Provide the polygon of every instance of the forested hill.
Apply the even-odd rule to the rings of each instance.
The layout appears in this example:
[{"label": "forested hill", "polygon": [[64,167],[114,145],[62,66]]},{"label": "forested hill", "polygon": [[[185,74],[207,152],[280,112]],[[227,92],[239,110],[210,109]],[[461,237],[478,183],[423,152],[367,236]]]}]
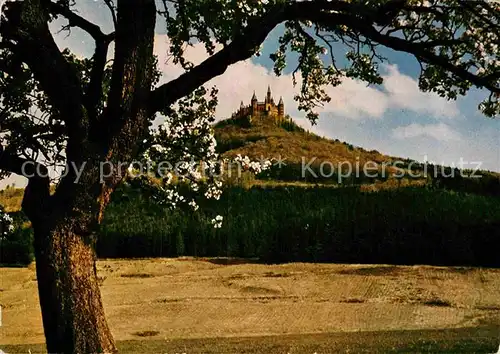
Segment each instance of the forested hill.
[{"label": "forested hill", "polygon": [[[275,163],[268,174],[260,177],[269,180],[296,181],[318,184],[331,183],[358,184],[372,184],[396,186],[415,184],[437,185],[466,191],[500,195],[500,174],[487,171],[462,171],[448,167],[429,165],[425,167],[423,163],[406,158],[385,155],[375,150],[367,150],[336,139],[327,139],[305,130],[287,116],[285,120],[277,123],[274,118],[264,115],[227,119],[217,123],[214,128],[218,151],[225,157],[234,157],[239,154],[255,160],[270,159]],[[349,168],[353,171],[349,177],[339,177],[340,170],[346,176]],[[276,163],[279,158],[284,162],[279,169]],[[473,174],[482,178],[471,178],[463,177]],[[369,177],[363,172],[363,166],[366,166]],[[308,173],[312,170],[318,177]],[[333,165],[334,173],[330,173]],[[427,174],[423,174],[426,167]],[[306,164],[309,168],[305,169]]]}]

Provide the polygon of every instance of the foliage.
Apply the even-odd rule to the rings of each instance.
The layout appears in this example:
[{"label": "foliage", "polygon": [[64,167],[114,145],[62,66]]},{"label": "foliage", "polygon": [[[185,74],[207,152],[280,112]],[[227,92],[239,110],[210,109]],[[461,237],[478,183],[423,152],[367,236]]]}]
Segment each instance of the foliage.
[{"label": "foliage", "polygon": [[300,132],[304,133],[306,132],[304,128],[301,127],[294,122],[291,117],[287,115],[283,121],[279,122],[278,126],[290,132]]},{"label": "foliage", "polygon": [[18,227],[10,234],[0,240],[0,262],[4,265],[28,265],[34,260],[33,237],[33,232],[31,228],[23,227]]},{"label": "foliage", "polygon": [[[97,246],[99,257],[160,257],[185,255],[255,257],[272,262],[291,260],[304,261],[364,262],[496,265],[494,252],[500,228],[498,197],[443,190],[430,186],[402,188],[404,184],[372,186],[357,188],[340,188],[268,185],[251,187],[251,182],[238,182],[233,181],[218,201],[202,200],[197,211],[182,208],[170,209],[157,204],[145,190],[125,185],[116,193],[103,221]],[[17,228],[9,247],[27,252],[8,253],[13,258],[9,263],[28,263],[32,238],[31,230],[24,225],[22,231]],[[222,227],[214,229],[213,220],[220,214],[223,218]],[[4,254],[7,248],[3,243]]]},{"label": "foliage", "polygon": [[1,207],[0,210],[0,237],[5,238],[11,233],[12,233],[14,229],[13,220],[11,216],[4,211],[3,207]]},{"label": "foliage", "polygon": [[[318,117],[314,110],[317,105],[330,100],[324,89],[326,85],[338,86],[345,77],[357,78],[372,84],[379,84],[383,81],[377,70],[385,59],[379,53],[378,44],[413,54],[421,64],[419,85],[422,90],[435,92],[444,97],[452,99],[464,94],[474,85],[492,89],[492,94],[479,106],[485,115],[494,116],[499,113],[499,102],[498,73],[500,66],[498,55],[500,5],[494,2],[478,1],[470,2],[458,0],[448,1],[413,0],[409,1],[363,1],[359,0],[310,2],[304,3],[280,0],[252,1],[195,1],[168,2],[179,16],[173,18],[167,5],[164,14],[168,17],[167,32],[172,39],[171,50],[176,60],[189,69],[194,65],[183,58],[183,43],[194,38],[204,43],[209,54],[213,54],[218,43],[225,46],[243,37],[259,22],[265,30],[276,17],[285,24],[286,31],[279,40],[279,49],[271,55],[276,75],[280,75],[287,64],[286,58],[289,50],[298,53],[298,67],[294,72],[294,84],[299,82],[295,75],[300,70],[301,77],[300,94],[295,97],[299,104],[299,108],[305,110],[313,122]],[[341,67],[332,46],[337,42],[343,43],[347,49],[347,66]],[[260,35],[256,32],[248,41],[253,44],[252,39]],[[260,41],[255,41],[254,48],[258,51]]]},{"label": "foliage", "polygon": [[0,190],[0,204],[5,211],[9,213],[14,212],[20,210],[22,200],[24,193],[24,189],[20,188],[11,187],[7,186],[6,189]]},{"label": "foliage", "polygon": [[3,207],[0,207],[0,264],[19,265],[28,265],[33,259],[33,243],[32,230],[25,224],[26,220],[22,213],[13,213],[9,214],[4,211]]},{"label": "foliage", "polygon": [[[404,188],[375,192],[361,192],[356,188],[255,187],[249,189],[232,187],[224,191],[220,201],[204,204],[196,213],[165,209],[155,205],[147,195],[126,188],[126,197],[115,199],[106,213],[97,248],[100,257],[151,257],[188,255],[195,256],[217,256],[256,257],[269,262],[298,261],[316,261],[370,263],[481,265],[495,266],[499,264],[494,250],[500,231],[500,207],[496,198],[417,187]],[[211,222],[216,214],[224,218],[221,228],[214,229]]]}]

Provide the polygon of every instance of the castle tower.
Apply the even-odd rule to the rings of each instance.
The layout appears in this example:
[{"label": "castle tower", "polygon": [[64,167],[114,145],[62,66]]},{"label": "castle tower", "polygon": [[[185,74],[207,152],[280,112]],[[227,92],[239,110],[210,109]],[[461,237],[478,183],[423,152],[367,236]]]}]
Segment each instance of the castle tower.
[{"label": "castle tower", "polygon": [[271,103],[272,101],[272,95],[271,90],[269,84],[268,87],[267,94],[266,98],[265,103]]},{"label": "castle tower", "polygon": [[284,117],[284,103],[282,98],[281,96],[278,104],[278,116],[280,117]]},{"label": "castle tower", "polygon": [[258,108],[258,101],[256,95],[254,90],[254,92],[251,101],[251,107],[252,115],[256,113]]},{"label": "castle tower", "polygon": [[267,115],[271,114],[273,103],[273,102],[270,86],[268,85],[267,95],[266,95],[264,103],[265,109],[265,111]]}]

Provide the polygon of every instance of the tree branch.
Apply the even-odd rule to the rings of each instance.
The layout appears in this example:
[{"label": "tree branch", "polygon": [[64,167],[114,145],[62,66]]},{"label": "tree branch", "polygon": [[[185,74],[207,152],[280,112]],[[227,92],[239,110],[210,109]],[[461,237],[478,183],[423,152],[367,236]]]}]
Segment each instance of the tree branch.
[{"label": "tree branch", "polygon": [[341,25],[346,25],[353,31],[376,43],[382,44],[392,49],[409,53],[426,62],[437,64],[452,73],[480,87],[485,87],[498,93],[500,89],[488,81],[489,77],[479,77],[435,54],[430,51],[437,46],[458,45],[464,41],[457,39],[438,39],[427,42],[414,42],[380,33],[372,26],[376,24],[381,25],[392,22],[402,10],[409,10],[438,15],[443,15],[433,7],[419,7],[411,6],[404,0],[391,0],[372,10],[364,4],[339,1],[318,0],[313,2],[295,2],[284,5],[276,5],[268,9],[267,15],[248,24],[241,34],[235,36],[231,43],[218,52],[176,79],[160,86],[151,93],[149,107],[152,114],[163,110],[180,98],[185,96],[211,79],[224,73],[229,66],[239,61],[248,59],[255,53],[255,49],[263,42],[269,33],[280,23],[288,20],[311,21],[326,27],[331,28]]},{"label": "tree branch", "polygon": [[28,178],[33,178],[37,177],[46,176],[48,171],[46,166],[34,161],[22,158],[18,156],[14,155],[7,151],[0,144],[0,169],[4,171],[10,172]]},{"label": "tree branch", "polygon": [[[427,63],[437,64],[448,71],[464,79],[469,81],[478,87],[483,87],[495,93],[500,93],[500,87],[494,86],[490,80],[491,77],[496,77],[491,75],[482,77],[471,73],[467,70],[452,64],[448,59],[435,54],[428,50],[428,46],[423,43],[413,43],[400,38],[384,35],[380,33],[374,28],[368,24],[364,24],[358,23],[358,29],[364,36],[389,48],[411,54]],[[434,41],[440,45],[442,41]]]},{"label": "tree branch", "polygon": [[106,39],[97,41],[95,51],[93,57],[92,70],[91,70],[89,83],[84,98],[85,106],[87,110],[89,119],[95,121],[97,118],[97,107],[101,99],[102,91],[102,82],[104,74],[109,45],[111,38],[106,36]]},{"label": "tree branch", "polygon": [[[93,65],[90,77],[90,82],[88,86],[84,101],[90,119],[96,120],[97,110],[97,106],[102,94],[102,80],[105,67],[109,44],[116,37],[114,32],[107,35],[103,33],[100,27],[75,13],[69,7],[59,3],[49,2],[49,11],[54,14],[60,15],[66,18],[69,22],[70,27],[75,26],[85,31],[94,38],[96,47],[93,57]],[[110,9],[115,27],[116,25],[116,17],[113,4],[111,0],[104,0],[107,7]]]},{"label": "tree branch", "polygon": [[109,142],[121,134],[125,124],[130,129],[134,130],[135,135],[142,134],[144,129],[147,129],[145,106],[150,94],[154,63],[153,53],[154,31],[156,15],[156,8],[154,0],[137,0],[133,2],[126,0],[117,0],[117,23],[115,43],[115,56],[106,110],[101,119],[92,129],[96,140]]},{"label": "tree branch", "polygon": [[53,14],[60,15],[64,17],[68,20],[70,27],[77,27],[85,31],[90,35],[97,41],[102,41],[106,36],[98,26],[84,18],[75,13],[67,6],[49,1],[49,12]]},{"label": "tree branch", "polygon": [[117,20],[115,8],[113,0],[104,0],[104,1],[106,5],[110,11],[112,18],[113,23],[116,30],[117,23]]},{"label": "tree branch", "polygon": [[29,67],[43,90],[48,96],[53,107],[58,110],[67,128],[68,136],[67,157],[72,160],[78,160],[82,158],[84,148],[83,144],[87,135],[87,128],[86,115],[82,105],[83,97],[81,84],[74,69],[66,60],[57,46],[49,30],[48,23],[48,14],[41,0],[26,0],[22,2],[8,2],[5,8],[6,21],[1,22],[0,31],[5,40],[12,40],[16,42],[14,49],[15,54],[19,55]]},{"label": "tree branch", "polygon": [[0,145],[0,169],[6,171],[28,178],[28,184],[25,190],[22,205],[23,210],[32,222],[44,222],[43,214],[49,213],[50,193],[50,180],[48,176],[48,171],[47,167],[32,160],[25,159],[18,156],[12,155],[7,152]]},{"label": "tree branch", "polygon": [[105,160],[114,162],[112,174],[100,187],[99,203],[100,207],[98,221],[102,219],[104,209],[110,200],[111,193],[126,174],[127,165],[122,164],[136,157],[138,149],[138,142],[148,131],[148,127],[151,117],[148,113],[146,104],[150,93],[154,74],[154,64],[153,49],[156,12],[155,0],[117,0],[117,20],[115,46],[115,57],[107,106],[100,120],[92,126],[91,139],[103,143],[106,150]]},{"label": "tree branch", "polygon": [[[152,92],[149,106],[152,114],[167,108],[178,99],[185,96],[211,79],[224,73],[229,66],[237,62],[250,58],[258,47],[275,27],[282,22],[289,20],[309,20],[328,21],[332,26],[345,23],[344,16],[355,13],[358,17],[363,12],[367,13],[366,6],[340,1],[318,0],[312,2],[294,2],[286,5],[278,4],[268,9],[267,16],[250,21],[242,33],[236,35],[229,45],[179,77],[159,87]],[[392,0],[388,9],[393,12],[396,5],[402,6],[403,0]],[[380,16],[386,13],[381,11]]]},{"label": "tree branch", "polygon": [[112,125],[118,123],[118,126],[122,124],[121,120],[125,119],[130,114],[134,115],[133,110],[141,110],[145,107],[138,107],[137,105],[147,100],[151,85],[151,78],[154,30],[156,14],[156,7],[153,0],[140,0],[138,4],[132,3],[128,0],[118,0],[118,13],[115,46],[115,59],[113,63],[113,71],[107,105],[107,111],[104,118]]},{"label": "tree branch", "polygon": [[182,75],[178,78],[160,86],[152,92],[149,107],[151,114],[166,109],[177,100],[185,96],[211,79],[224,73],[227,68],[232,64],[249,58],[254,54],[256,49],[265,39],[271,30],[275,28],[279,23],[285,20],[285,12],[283,8],[276,7],[276,11],[271,11],[271,13],[263,19],[255,20],[246,29],[243,33],[237,35],[231,43],[218,52],[187,72]]}]

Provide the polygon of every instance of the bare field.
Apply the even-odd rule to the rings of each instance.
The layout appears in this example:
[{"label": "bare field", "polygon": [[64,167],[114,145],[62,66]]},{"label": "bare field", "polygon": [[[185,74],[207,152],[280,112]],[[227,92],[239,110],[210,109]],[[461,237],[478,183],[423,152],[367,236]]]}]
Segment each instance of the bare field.
[{"label": "bare field", "polygon": [[[311,264],[299,263],[272,265],[238,262],[225,262],[213,259],[180,258],[176,259],[104,260],[98,261],[98,273],[107,317],[116,340],[122,344],[148,341],[150,347],[163,342],[173,345],[176,341],[205,343],[212,338],[226,337],[218,343],[237,343],[263,336],[289,337],[297,341],[340,341],[336,334],[362,332],[370,338],[370,333],[387,333],[386,339],[397,338],[397,331],[420,333],[435,330],[445,330],[453,336],[463,337],[461,330],[473,328],[489,328],[483,335],[493,342],[499,339],[500,287],[500,269],[409,266]],[[0,301],[3,310],[0,331],[0,344],[7,345],[42,343],[44,339],[38,300],[36,277],[33,264],[28,268],[0,268]]]}]

